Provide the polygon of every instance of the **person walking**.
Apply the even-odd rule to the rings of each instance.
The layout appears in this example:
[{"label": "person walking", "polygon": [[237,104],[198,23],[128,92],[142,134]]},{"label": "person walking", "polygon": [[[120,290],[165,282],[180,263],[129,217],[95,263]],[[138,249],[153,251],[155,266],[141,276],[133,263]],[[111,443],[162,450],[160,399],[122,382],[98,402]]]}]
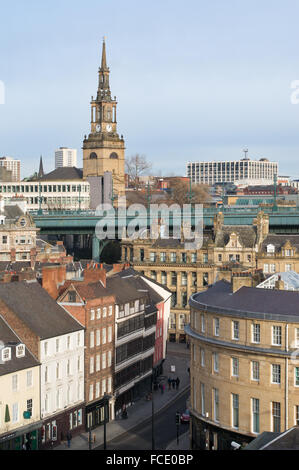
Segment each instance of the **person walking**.
[{"label": "person walking", "polygon": [[168,388],[169,386],[168,390],[171,390],[171,383],[172,381],[170,377],[168,379]]},{"label": "person walking", "polygon": [[174,379],[172,379],[172,388],[175,389],[176,385],[176,380]]},{"label": "person walking", "polygon": [[176,382],[176,388],[178,391],[179,387],[180,381],[179,377],[177,377]]},{"label": "person walking", "polygon": [[71,430],[69,430],[66,437],[67,437],[68,448],[70,448],[71,444],[72,435],[70,431]]}]

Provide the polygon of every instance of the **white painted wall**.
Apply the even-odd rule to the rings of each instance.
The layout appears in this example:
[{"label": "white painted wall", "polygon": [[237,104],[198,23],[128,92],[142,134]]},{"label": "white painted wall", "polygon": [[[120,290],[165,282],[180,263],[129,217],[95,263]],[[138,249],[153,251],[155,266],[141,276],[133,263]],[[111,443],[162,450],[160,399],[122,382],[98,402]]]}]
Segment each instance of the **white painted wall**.
[{"label": "white painted wall", "polygon": [[[41,353],[40,357],[41,363],[41,415],[43,419],[65,409],[75,406],[84,400],[84,329],[75,332],[41,341]],[[56,340],[59,340],[59,351],[56,353]],[[59,376],[57,379],[57,364],[59,369]],[[70,339],[70,346],[68,349],[68,336]],[[47,353],[44,347],[47,342]],[[68,370],[68,363],[69,365],[69,373]]]}]

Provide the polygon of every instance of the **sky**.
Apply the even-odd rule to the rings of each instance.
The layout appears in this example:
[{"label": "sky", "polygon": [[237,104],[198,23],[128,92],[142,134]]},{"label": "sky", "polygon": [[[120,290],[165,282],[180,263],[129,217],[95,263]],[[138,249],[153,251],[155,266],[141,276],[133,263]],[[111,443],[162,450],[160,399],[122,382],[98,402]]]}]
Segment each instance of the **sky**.
[{"label": "sky", "polygon": [[90,133],[90,98],[96,94],[103,36],[105,35],[112,96],[116,95],[118,102],[118,133],[124,135],[127,157],[139,153],[145,155],[152,164],[152,174],[166,175],[185,174],[187,161],[240,159],[246,146],[250,158],[257,159],[264,157],[279,162],[279,175],[299,176],[299,105],[291,102],[292,82],[299,79],[299,0],[293,0],[184,0],[137,0],[42,0],[12,0],[1,4],[0,55],[0,102],[5,86],[5,103],[0,105],[0,155],[6,155],[21,159],[22,178],[38,170],[40,154],[43,156],[45,172],[54,169],[54,151],[62,145],[78,149],[78,166],[82,167],[82,142],[84,135]]}]

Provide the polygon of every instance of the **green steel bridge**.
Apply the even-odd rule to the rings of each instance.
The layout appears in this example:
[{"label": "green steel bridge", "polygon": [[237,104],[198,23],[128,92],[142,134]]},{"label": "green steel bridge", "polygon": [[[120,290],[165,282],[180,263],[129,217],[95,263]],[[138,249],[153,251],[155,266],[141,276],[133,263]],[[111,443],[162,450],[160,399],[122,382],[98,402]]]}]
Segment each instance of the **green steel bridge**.
[{"label": "green steel bridge", "polygon": [[[92,237],[92,251],[93,259],[99,259],[101,251],[112,239],[121,239],[123,228],[132,224],[137,215],[121,215],[116,212],[105,214],[105,221],[111,227],[115,227],[115,235],[111,237],[107,232],[107,240],[98,240],[95,234],[96,226],[98,222],[103,221],[103,215],[97,215],[96,211],[40,211],[31,211],[36,226],[40,229],[40,233],[46,235],[88,235]],[[253,208],[245,208],[222,207],[221,209],[211,208],[203,208],[203,225],[205,229],[212,228],[215,214],[221,210],[224,216],[224,225],[252,225],[259,211],[262,210],[269,215],[269,226],[270,232],[277,233],[288,233],[292,234],[299,233],[299,208],[295,207]],[[142,217],[137,217],[142,227],[150,228],[152,223],[151,216],[149,212]],[[169,223],[170,233],[173,226],[174,221],[179,219],[177,215],[169,213]],[[191,221],[193,227],[195,224],[195,214],[192,210]],[[163,210],[160,214],[163,220]]]}]

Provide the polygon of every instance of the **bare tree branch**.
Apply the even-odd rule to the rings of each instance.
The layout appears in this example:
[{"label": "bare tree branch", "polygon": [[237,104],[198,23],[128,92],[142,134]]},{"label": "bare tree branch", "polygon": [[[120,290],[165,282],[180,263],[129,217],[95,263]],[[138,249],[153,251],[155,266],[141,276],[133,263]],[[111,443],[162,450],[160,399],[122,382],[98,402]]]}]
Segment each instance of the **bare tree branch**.
[{"label": "bare tree branch", "polygon": [[127,159],[125,163],[126,169],[127,174],[129,175],[129,179],[130,183],[135,189],[139,189],[139,178],[146,170],[150,170],[152,166],[151,163],[149,163],[144,155],[136,154]]}]

